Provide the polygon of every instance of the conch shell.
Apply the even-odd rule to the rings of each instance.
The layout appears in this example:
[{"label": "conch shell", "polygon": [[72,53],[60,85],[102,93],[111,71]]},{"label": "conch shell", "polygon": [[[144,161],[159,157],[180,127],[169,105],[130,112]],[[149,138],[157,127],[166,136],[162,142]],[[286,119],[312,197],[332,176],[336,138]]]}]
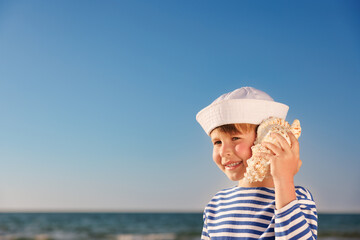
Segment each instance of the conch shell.
[{"label": "conch shell", "polygon": [[245,178],[249,183],[256,182],[262,182],[265,177],[269,176],[270,172],[270,162],[259,156],[261,152],[270,153],[271,151],[265,147],[260,144],[263,142],[269,142],[275,144],[279,146],[275,138],[271,137],[271,133],[275,132],[280,134],[286,139],[289,144],[292,144],[286,131],[291,131],[298,140],[301,134],[301,128],[299,120],[295,119],[291,125],[286,121],[280,118],[270,117],[262,122],[258,127],[257,132],[257,137],[254,143],[254,146],[251,147],[252,151],[252,157],[247,160],[248,167],[246,169]]}]

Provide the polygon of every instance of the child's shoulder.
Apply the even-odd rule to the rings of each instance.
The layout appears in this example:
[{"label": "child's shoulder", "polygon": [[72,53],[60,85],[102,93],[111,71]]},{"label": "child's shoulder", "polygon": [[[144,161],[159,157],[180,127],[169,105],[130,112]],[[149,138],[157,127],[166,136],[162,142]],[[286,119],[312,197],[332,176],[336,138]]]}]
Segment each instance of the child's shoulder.
[{"label": "child's shoulder", "polygon": [[[271,197],[275,195],[275,189],[273,188],[262,187],[248,188],[244,188],[236,186],[231,187],[225,188],[219,191],[212,197],[210,202],[212,202],[220,200],[230,199],[234,197],[238,197],[239,195],[244,196],[260,196]],[[310,190],[302,186],[296,186],[295,189],[297,198],[300,199],[309,200],[314,201],[313,195],[311,194]]]},{"label": "child's shoulder", "polygon": [[230,197],[238,192],[238,187],[236,186],[232,186],[234,187],[230,187],[222,189],[216,192],[215,195],[212,196],[210,201],[209,203],[220,200],[222,200],[226,199]]},{"label": "child's shoulder", "polygon": [[313,196],[310,191],[310,190],[302,186],[295,186],[295,190],[297,198],[300,199],[306,199],[314,201],[312,200],[314,200]]},{"label": "child's shoulder", "polygon": [[234,187],[230,187],[222,189],[215,194],[214,197],[218,196],[222,196],[231,194],[237,191],[238,191],[238,187],[236,186],[232,186]]}]

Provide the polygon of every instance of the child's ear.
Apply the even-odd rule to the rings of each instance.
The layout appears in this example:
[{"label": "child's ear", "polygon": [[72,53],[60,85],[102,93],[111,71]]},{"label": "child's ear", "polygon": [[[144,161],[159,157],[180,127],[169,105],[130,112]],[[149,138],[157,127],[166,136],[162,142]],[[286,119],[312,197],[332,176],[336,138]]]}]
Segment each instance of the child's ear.
[{"label": "child's ear", "polygon": [[257,138],[257,130],[255,130],[255,141]]}]

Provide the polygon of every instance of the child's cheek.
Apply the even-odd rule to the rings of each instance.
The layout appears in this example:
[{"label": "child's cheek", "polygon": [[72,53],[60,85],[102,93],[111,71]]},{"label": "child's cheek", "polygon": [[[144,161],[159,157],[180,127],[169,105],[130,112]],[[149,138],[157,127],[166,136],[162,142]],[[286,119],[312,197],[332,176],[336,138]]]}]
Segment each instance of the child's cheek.
[{"label": "child's cheek", "polygon": [[219,155],[218,150],[217,152],[215,148],[213,151],[213,156],[212,154],[213,160],[216,164],[219,160]]},{"label": "child's cheek", "polygon": [[236,152],[240,153],[244,151],[244,146],[241,144],[239,144],[235,146],[235,148]]},{"label": "child's cheek", "polygon": [[245,144],[239,144],[235,146],[235,149],[237,153],[243,155],[248,155],[246,156],[251,157],[251,146],[249,146]]}]

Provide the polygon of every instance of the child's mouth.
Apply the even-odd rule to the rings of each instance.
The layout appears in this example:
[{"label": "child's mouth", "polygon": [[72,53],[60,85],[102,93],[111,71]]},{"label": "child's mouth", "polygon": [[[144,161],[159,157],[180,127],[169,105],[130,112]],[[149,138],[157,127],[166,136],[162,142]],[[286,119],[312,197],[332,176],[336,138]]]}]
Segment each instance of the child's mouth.
[{"label": "child's mouth", "polygon": [[225,169],[230,170],[232,170],[238,167],[242,164],[242,161],[238,162],[236,162],[225,165],[224,164]]}]

